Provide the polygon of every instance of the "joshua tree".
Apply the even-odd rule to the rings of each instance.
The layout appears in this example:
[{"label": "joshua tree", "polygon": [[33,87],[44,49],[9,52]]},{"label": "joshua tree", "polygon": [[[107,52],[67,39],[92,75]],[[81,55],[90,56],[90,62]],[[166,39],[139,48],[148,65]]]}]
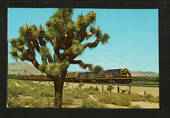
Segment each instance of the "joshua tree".
[{"label": "joshua tree", "polygon": [[[47,29],[45,29],[41,24],[38,29],[35,24],[22,26],[19,31],[19,37],[17,38],[11,39],[10,44],[11,42],[12,48],[10,53],[14,58],[18,58],[22,61],[29,61],[39,70],[44,73],[50,78],[54,79],[55,97],[55,101],[54,106],[60,108],[62,107],[62,93],[64,81],[67,72],[67,68],[72,64],[79,64],[83,69],[87,68],[93,72],[94,68],[92,64],[87,64],[80,60],[74,60],[77,56],[81,55],[86,48],[94,48],[98,46],[99,43],[104,44],[108,41],[109,37],[108,33],[103,34],[98,26],[96,29],[94,22],[96,19],[96,14],[92,11],[85,15],[80,14],[75,21],[72,20],[73,8],[59,8],[50,18],[46,23]],[[94,42],[82,43],[85,40],[89,40],[93,36],[97,38]],[[42,63],[38,62],[37,59],[38,53],[40,54]],[[48,49],[50,44],[54,48]]]}]

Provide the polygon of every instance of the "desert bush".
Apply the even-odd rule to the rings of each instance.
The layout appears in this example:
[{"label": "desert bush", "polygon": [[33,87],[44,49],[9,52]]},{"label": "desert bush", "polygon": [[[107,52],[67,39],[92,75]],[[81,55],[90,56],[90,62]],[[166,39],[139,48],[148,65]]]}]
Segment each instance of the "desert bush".
[{"label": "desert bush", "polygon": [[125,106],[129,107],[131,104],[131,99],[129,95],[128,94],[124,94],[118,93],[120,94],[114,94],[113,104],[114,103],[118,105]]},{"label": "desert bush", "polygon": [[51,107],[53,107],[54,102],[54,98],[45,98],[37,97],[32,99],[28,98],[23,98],[20,103],[22,106],[23,107],[27,106],[35,108]]},{"label": "desert bush", "polygon": [[158,102],[158,98],[155,97],[150,94],[147,94],[144,96],[145,100],[146,101],[155,103]]},{"label": "desert bush", "polygon": [[107,104],[112,104],[113,102],[113,95],[106,93],[108,92],[104,92],[100,94],[98,94],[96,95],[99,102]]},{"label": "desert bush", "polygon": [[71,105],[74,101],[74,97],[76,97],[72,95],[72,91],[71,90],[69,91],[63,91],[63,95],[62,100],[63,100],[63,104],[70,104]]},{"label": "desert bush", "polygon": [[97,95],[97,97],[100,103],[101,102],[107,104],[114,104],[122,106],[130,106],[131,104],[131,100],[129,95],[118,93],[120,94],[109,94],[105,92],[103,92],[104,94]]},{"label": "desert bush", "polygon": [[9,88],[8,89],[8,97],[18,97],[19,94],[22,94],[22,90],[21,89],[13,88],[15,89]]},{"label": "desert bush", "polygon": [[145,101],[144,97],[141,95],[135,94],[131,94],[130,96],[132,101]]},{"label": "desert bush", "polygon": [[89,89],[91,90],[94,89],[93,85],[92,87],[91,85]]},{"label": "desert bush", "polygon": [[79,83],[78,86],[80,89],[81,91],[81,87],[85,84],[83,83]]},{"label": "desert bush", "polygon": [[159,96],[155,97],[153,95],[149,94],[144,95],[144,96],[136,94],[131,94],[133,95],[130,95],[132,101],[146,101],[156,103],[160,102],[159,101]]},{"label": "desert bush", "polygon": [[67,82],[65,82],[64,87],[64,89],[67,89],[69,85],[69,83]]},{"label": "desert bush", "polygon": [[47,103],[47,107],[53,107],[54,103],[54,98],[46,98]]},{"label": "desert bush", "polygon": [[48,88],[46,89],[42,89],[38,91],[39,96],[44,97],[54,97],[54,92],[49,90]]},{"label": "desert bush", "polygon": [[31,106],[32,103],[32,99],[23,99],[21,102],[22,106]]},{"label": "desert bush", "polygon": [[[42,98],[38,98],[40,99],[32,99],[26,100],[25,99],[24,104],[29,104],[27,105],[33,107],[37,108],[44,107],[48,107],[46,98],[44,101]],[[27,101],[27,102],[26,103],[26,101]]]},{"label": "desert bush", "polygon": [[15,97],[8,97],[8,103],[7,101],[8,107],[21,107],[21,105],[19,99],[18,99]]},{"label": "desert bush", "polygon": [[95,90],[97,89],[95,88],[91,87],[93,88],[86,88],[82,90],[83,92],[84,93],[92,95],[99,94],[100,94],[100,92]]},{"label": "desert bush", "polygon": [[[38,88],[40,87],[36,85],[35,87],[35,84],[32,82],[20,80],[8,80],[8,96],[18,97],[19,95],[26,96],[30,96],[36,94],[37,94],[38,91],[42,89],[43,88]],[[19,86],[15,85],[17,84],[21,85]]]},{"label": "desert bush", "polygon": [[23,88],[19,87],[18,88],[15,84],[12,84],[8,85],[8,96],[11,97],[19,97],[17,96],[22,95],[26,92]]},{"label": "desert bush", "polygon": [[80,99],[87,96],[88,93],[85,92],[85,90],[81,90],[76,88],[74,89],[72,89],[71,92],[71,96],[72,96],[77,99]]},{"label": "desert bush", "polygon": [[63,104],[72,105],[74,101],[74,98],[70,96],[63,96],[62,100],[63,102]]},{"label": "desert bush", "polygon": [[81,107],[84,108],[98,108],[103,106],[101,105],[100,105],[96,102],[94,101],[90,98],[83,98],[81,102]]},{"label": "desert bush", "polygon": [[111,92],[112,90],[113,88],[114,90],[114,86],[111,84],[110,83],[107,87],[107,90]]},{"label": "desert bush", "polygon": [[32,107],[34,107],[39,108],[43,106],[41,105],[45,104],[41,101],[43,100],[37,99],[36,100],[34,99],[30,101]]}]

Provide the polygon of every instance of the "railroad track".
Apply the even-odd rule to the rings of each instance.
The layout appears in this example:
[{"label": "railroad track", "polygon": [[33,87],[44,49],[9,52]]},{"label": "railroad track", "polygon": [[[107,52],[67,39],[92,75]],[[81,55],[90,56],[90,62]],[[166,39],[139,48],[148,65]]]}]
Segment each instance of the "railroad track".
[{"label": "railroad track", "polygon": [[[112,81],[71,81],[67,80],[64,82],[78,83],[83,82],[81,83],[93,84],[106,85],[111,84],[119,86],[129,86],[129,84],[125,84],[115,83]],[[143,84],[133,84],[132,82],[131,86],[144,87],[159,87],[159,85],[155,85]],[[39,80],[33,79],[28,79],[30,80],[24,79],[18,79],[19,80],[34,81],[52,81],[50,82],[54,81],[49,79],[50,80],[46,80],[42,79],[43,80],[39,79],[41,80],[37,79]],[[18,78],[14,78],[16,79]]]}]

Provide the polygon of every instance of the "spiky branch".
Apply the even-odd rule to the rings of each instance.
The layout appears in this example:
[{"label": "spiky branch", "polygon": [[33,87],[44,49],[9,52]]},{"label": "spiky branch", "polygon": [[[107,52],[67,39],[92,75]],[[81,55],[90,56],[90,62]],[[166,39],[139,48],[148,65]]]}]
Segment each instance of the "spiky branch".
[{"label": "spiky branch", "polygon": [[83,61],[79,60],[74,60],[69,63],[74,64],[79,64],[81,68],[82,67],[84,69],[86,69],[88,66],[89,70],[93,71],[94,69],[93,65],[91,64],[85,64]]}]

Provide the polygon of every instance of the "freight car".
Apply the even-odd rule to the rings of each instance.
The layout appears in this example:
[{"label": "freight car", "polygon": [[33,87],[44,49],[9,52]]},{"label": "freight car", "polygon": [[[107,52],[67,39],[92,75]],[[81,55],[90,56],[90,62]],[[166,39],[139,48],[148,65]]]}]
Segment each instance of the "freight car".
[{"label": "freight car", "polygon": [[124,68],[126,69],[117,69],[105,70],[103,74],[96,74],[93,72],[68,72],[66,76],[66,81],[73,81],[77,82],[75,81],[79,82],[83,81],[84,82],[106,82],[119,83],[123,83],[128,84],[132,82],[132,76],[128,69]]}]

